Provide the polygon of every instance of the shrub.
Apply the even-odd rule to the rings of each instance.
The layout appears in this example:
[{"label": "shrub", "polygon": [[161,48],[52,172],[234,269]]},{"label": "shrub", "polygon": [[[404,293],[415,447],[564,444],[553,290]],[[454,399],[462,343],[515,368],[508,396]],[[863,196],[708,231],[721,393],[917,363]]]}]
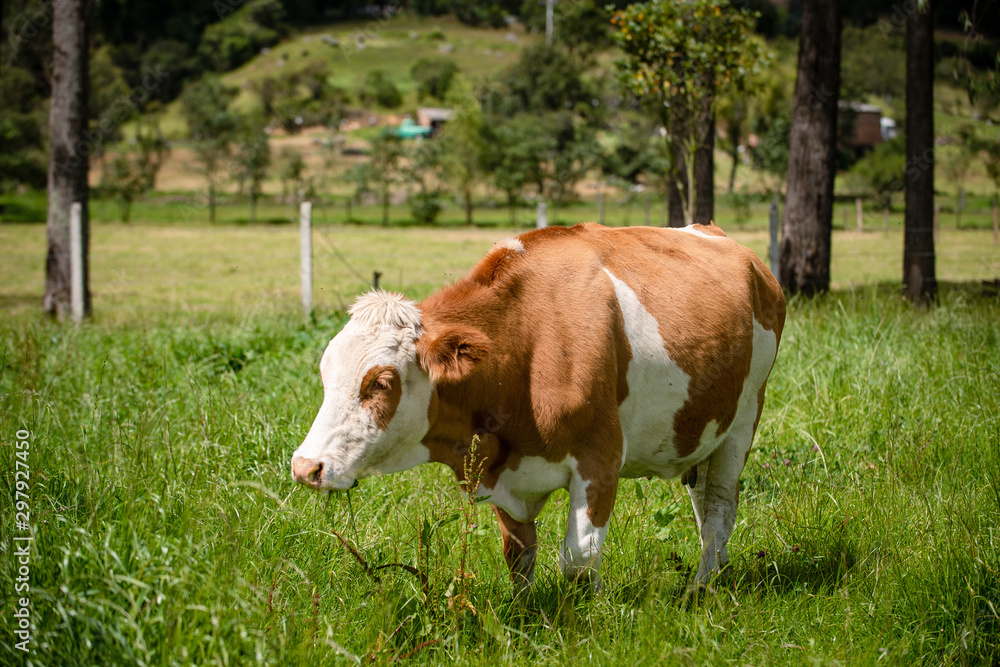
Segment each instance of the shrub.
[{"label": "shrub", "polygon": [[397,108],[402,105],[402,95],[397,87],[387,76],[383,70],[377,69],[372,71],[366,76],[359,95],[362,102],[368,104],[373,103],[386,108]]}]

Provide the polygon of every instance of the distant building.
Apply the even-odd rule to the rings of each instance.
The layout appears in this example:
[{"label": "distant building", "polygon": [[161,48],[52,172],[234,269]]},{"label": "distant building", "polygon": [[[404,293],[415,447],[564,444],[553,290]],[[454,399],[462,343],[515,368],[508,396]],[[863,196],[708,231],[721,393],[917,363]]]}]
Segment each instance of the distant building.
[{"label": "distant building", "polygon": [[453,117],[454,113],[453,109],[433,107],[422,107],[417,109],[417,124],[423,127],[430,129],[431,136],[435,136],[447,121]]},{"label": "distant building", "polygon": [[879,144],[896,136],[896,125],[893,119],[882,116],[881,109],[873,105],[854,102],[850,103],[840,102],[840,112],[847,117],[853,117],[851,135],[844,144],[863,152],[870,150]]}]

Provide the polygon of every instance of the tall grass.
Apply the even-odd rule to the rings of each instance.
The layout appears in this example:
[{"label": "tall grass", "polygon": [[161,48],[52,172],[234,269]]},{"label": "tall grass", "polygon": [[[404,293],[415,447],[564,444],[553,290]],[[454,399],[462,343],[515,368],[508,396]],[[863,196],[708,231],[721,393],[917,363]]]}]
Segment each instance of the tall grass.
[{"label": "tall grass", "polygon": [[316,364],[326,342],[346,321],[341,312],[304,324],[294,313],[262,312],[244,319],[157,317],[66,328],[20,314],[2,323],[0,565],[2,663],[24,660],[12,641],[14,433],[23,428],[31,431],[31,512],[35,535],[31,564],[32,664],[296,664],[347,662],[571,663],[805,663],[980,664],[1000,661],[1000,354],[1000,302],[973,289],[951,289],[933,311],[913,310],[888,293],[872,288],[793,302],[757,440],[741,483],[741,508],[731,543],[733,570],[703,596],[687,593],[700,552],[692,512],[678,480],[623,481],[607,542],[603,592],[592,596],[564,582],[555,558],[568,511],[565,493],[556,493],[539,522],[540,550],[534,593],[514,599],[492,514],[484,504],[467,505],[451,473],[433,466],[364,482],[352,492],[320,497],[294,485],[288,470],[289,458],[308,428],[322,395]]}]

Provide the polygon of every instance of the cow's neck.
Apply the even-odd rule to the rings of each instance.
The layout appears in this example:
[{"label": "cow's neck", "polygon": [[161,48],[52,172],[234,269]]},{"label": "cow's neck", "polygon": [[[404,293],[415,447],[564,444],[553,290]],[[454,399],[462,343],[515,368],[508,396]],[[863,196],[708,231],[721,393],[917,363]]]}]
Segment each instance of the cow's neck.
[{"label": "cow's neck", "polygon": [[430,461],[444,464],[451,468],[458,480],[464,482],[474,437],[478,437],[474,459],[471,463],[478,468],[486,485],[491,487],[508,456],[507,448],[497,435],[503,415],[497,414],[495,409],[473,400],[474,389],[464,386],[466,382],[435,387],[432,396],[429,417],[430,427],[422,442],[428,448]]}]

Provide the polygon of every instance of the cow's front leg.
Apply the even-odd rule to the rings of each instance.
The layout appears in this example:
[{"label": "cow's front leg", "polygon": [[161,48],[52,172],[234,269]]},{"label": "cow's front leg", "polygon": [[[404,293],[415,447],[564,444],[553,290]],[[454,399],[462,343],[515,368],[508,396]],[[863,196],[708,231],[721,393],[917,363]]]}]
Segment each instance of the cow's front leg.
[{"label": "cow's front leg", "polygon": [[607,534],[608,525],[615,500],[618,485],[617,468],[613,468],[614,474],[605,471],[594,479],[582,479],[578,465],[576,470],[572,471],[569,488],[570,508],[566,534],[561,555],[561,563],[564,574],[571,581],[584,581],[590,583],[596,591],[600,586],[599,570],[601,564],[603,544]]},{"label": "cow's front leg", "polygon": [[494,510],[498,519],[502,537],[502,544],[504,557],[510,570],[511,579],[517,593],[529,588],[533,584],[534,574],[534,567],[537,550],[537,533],[534,521],[528,522],[517,521],[501,508],[494,506]]}]

